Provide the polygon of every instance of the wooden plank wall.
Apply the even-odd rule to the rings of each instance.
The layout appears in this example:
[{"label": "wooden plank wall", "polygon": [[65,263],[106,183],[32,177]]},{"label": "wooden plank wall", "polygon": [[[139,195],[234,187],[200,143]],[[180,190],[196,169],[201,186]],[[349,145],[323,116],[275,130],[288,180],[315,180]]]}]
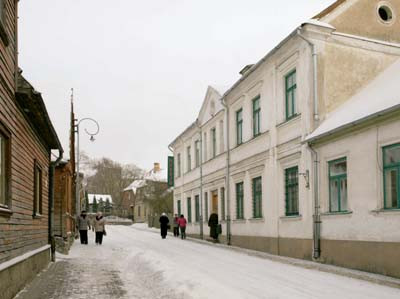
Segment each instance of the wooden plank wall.
[{"label": "wooden plank wall", "polygon": [[[17,0],[6,0],[6,11],[3,23],[9,38],[9,44],[7,48],[0,39],[0,121],[11,133],[11,208],[13,212],[11,216],[0,215],[0,263],[29,251],[40,247],[48,243],[48,194],[49,184],[48,175],[50,152],[40,141],[20,110],[16,107],[15,96],[16,87],[15,80],[15,74],[17,64],[16,51],[17,47],[16,40]],[[34,162],[35,158],[42,168],[43,178],[43,194],[42,219],[33,219]]]}]

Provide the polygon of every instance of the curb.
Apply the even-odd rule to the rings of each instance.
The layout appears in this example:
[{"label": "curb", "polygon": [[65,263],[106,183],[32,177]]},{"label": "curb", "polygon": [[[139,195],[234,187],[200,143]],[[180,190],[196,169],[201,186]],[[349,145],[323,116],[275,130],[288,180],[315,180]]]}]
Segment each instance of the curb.
[{"label": "curb", "polygon": [[[191,237],[187,237],[186,240],[209,246],[218,247],[223,249],[246,254],[250,256],[266,259],[273,261],[304,268],[309,269],[317,270],[321,272],[329,273],[373,283],[394,288],[400,289],[400,279],[382,275],[336,266],[317,262],[274,255],[267,253],[220,243],[212,243],[212,242]],[[157,233],[159,232],[151,229],[132,227],[133,229],[148,232]],[[171,232],[167,234],[174,236]]]}]

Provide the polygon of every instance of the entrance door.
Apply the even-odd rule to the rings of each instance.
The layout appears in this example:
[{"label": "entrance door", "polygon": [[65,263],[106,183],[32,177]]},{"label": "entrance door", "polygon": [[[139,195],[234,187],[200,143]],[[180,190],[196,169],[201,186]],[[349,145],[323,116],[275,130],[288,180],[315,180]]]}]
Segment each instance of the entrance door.
[{"label": "entrance door", "polygon": [[212,192],[212,213],[217,213],[218,215],[218,192],[217,190]]}]

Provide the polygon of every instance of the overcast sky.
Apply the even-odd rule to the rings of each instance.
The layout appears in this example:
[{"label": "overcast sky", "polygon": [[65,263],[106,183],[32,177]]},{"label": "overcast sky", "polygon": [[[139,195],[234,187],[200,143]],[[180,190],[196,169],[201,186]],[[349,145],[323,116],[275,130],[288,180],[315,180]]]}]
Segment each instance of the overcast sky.
[{"label": "overcast sky", "polygon": [[[51,119],[66,152],[68,149],[70,88],[75,89],[75,109],[77,118],[92,117],[99,122],[101,129],[94,143],[89,142],[89,137],[81,133],[81,149],[93,157],[108,157],[123,163],[133,163],[148,170],[157,160],[164,169],[169,151],[167,145],[192,122],[196,119],[208,85],[232,85],[239,77],[238,73],[246,64],[255,63],[300,24],[331,4],[334,0],[173,0],[26,0],[19,2],[19,63],[24,75],[43,96]],[[86,126],[82,122],[81,131]],[[94,128],[88,123],[89,130]]]}]

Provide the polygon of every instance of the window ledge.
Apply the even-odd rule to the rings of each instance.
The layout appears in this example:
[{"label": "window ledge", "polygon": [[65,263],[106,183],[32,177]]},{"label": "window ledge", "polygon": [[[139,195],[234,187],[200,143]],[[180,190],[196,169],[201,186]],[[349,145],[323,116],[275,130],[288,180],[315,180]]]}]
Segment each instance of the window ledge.
[{"label": "window ledge", "polygon": [[34,214],[33,217],[35,219],[39,219],[43,218],[43,215],[39,214]]},{"label": "window ledge", "polygon": [[375,209],[377,210],[373,210],[370,212],[377,214],[382,214],[380,213],[387,214],[400,214],[400,209]]},{"label": "window ledge", "polygon": [[252,222],[265,222],[265,218],[261,217],[259,218],[250,218],[249,221]]},{"label": "window ledge", "polygon": [[0,207],[0,216],[8,216],[8,217],[12,215],[13,213],[14,212],[10,209],[5,207]]},{"label": "window ledge", "polygon": [[232,221],[235,223],[245,223],[246,221],[246,219],[233,219]]},{"label": "window ledge", "polygon": [[298,221],[302,220],[302,215],[300,214],[298,215],[293,215],[285,216],[281,216],[280,219],[286,221]]},{"label": "window ledge", "polygon": [[301,115],[301,113],[300,113],[298,114],[297,114],[288,119],[286,119],[282,122],[276,125],[277,128],[284,126],[289,123],[294,121],[300,119]]},{"label": "window ledge", "polygon": [[341,211],[339,212],[329,212],[321,213],[321,216],[332,216],[339,215],[337,216],[344,215],[350,215],[354,212],[350,211]]}]

